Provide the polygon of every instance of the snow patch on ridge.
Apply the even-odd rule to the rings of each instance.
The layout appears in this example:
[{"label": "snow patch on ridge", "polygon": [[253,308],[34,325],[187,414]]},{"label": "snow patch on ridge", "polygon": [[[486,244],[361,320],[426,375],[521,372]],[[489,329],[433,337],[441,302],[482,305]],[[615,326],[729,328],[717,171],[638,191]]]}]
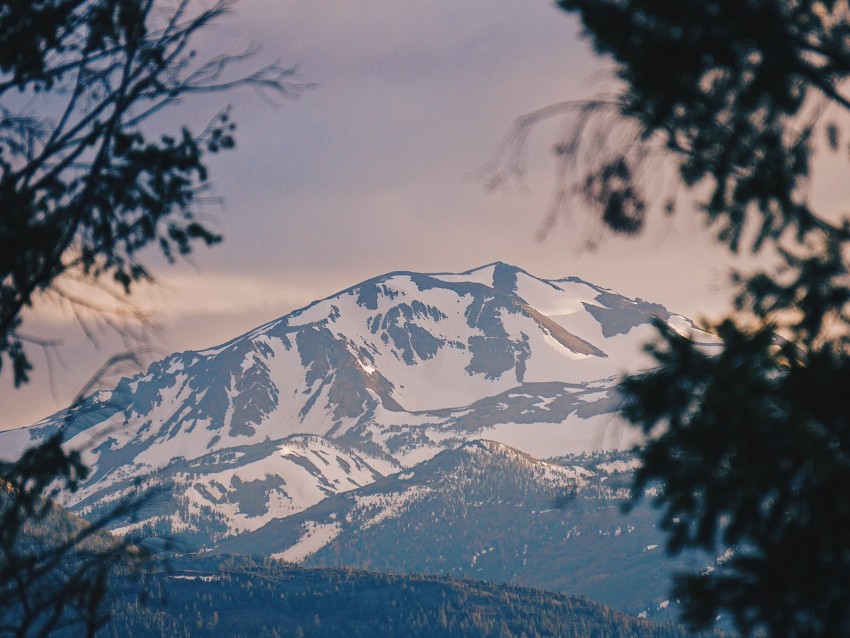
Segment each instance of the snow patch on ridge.
[{"label": "snow patch on ridge", "polygon": [[[371,495],[355,495],[356,509],[369,511],[368,518],[360,525],[360,529],[367,529],[384,521],[400,517],[412,503],[422,500],[434,490],[421,486],[415,486],[401,492]],[[374,514],[369,510],[379,510]]]},{"label": "snow patch on ridge", "polygon": [[296,563],[301,562],[309,556],[315,553],[335,539],[343,529],[339,522],[325,524],[317,523],[313,521],[307,521],[304,525],[305,532],[294,545],[282,552],[273,554],[272,558]]}]

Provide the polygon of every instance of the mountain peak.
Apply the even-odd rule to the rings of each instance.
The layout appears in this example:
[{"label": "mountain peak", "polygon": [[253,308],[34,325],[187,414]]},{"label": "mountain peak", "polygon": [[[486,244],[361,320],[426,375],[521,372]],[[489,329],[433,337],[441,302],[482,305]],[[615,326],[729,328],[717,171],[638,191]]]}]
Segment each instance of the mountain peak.
[{"label": "mountain peak", "polygon": [[458,274],[471,274],[480,271],[495,268],[504,268],[509,269],[514,271],[518,271],[523,270],[518,267],[499,260],[498,260],[464,271]]}]

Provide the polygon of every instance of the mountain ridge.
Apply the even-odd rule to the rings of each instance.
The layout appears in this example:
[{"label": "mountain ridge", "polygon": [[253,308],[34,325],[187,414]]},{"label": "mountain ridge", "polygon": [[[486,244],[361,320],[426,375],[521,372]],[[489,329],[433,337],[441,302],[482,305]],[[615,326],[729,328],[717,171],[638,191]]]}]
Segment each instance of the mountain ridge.
[{"label": "mountain ridge", "polygon": [[676,603],[670,601],[671,573],[684,568],[711,568],[713,557],[692,553],[673,558],[664,552],[665,535],[656,525],[657,515],[646,499],[624,513],[621,508],[630,500],[631,473],[638,460],[628,451],[565,458],[557,462],[542,461],[496,441],[475,440],[439,454],[409,470],[382,478],[368,485],[335,495],[289,518],[274,520],[251,532],[222,540],[213,550],[213,554],[264,555],[310,567],[344,566],[394,573],[448,574],[456,578],[475,578],[583,595],[631,614],[664,619]]},{"label": "mountain ridge", "polygon": [[202,548],[302,511],[335,494],[363,487],[387,475],[407,469],[473,439],[493,439],[538,457],[607,449],[627,449],[638,439],[618,415],[617,373],[645,365],[640,345],[652,333],[651,320],[659,318],[678,331],[697,331],[693,323],[656,304],[628,298],[574,276],[547,281],[500,261],[459,273],[420,273],[401,271],[373,277],[207,349],[176,353],[152,364],[142,373],[119,381],[113,390],[92,394],[68,413],[57,413],[28,428],[0,433],[0,445],[9,454],[64,426],[68,444],[81,450],[93,473],[66,505],[78,513],[92,514],[140,481],[149,487],[171,483],[176,496],[144,521],[159,533],[181,532]]}]

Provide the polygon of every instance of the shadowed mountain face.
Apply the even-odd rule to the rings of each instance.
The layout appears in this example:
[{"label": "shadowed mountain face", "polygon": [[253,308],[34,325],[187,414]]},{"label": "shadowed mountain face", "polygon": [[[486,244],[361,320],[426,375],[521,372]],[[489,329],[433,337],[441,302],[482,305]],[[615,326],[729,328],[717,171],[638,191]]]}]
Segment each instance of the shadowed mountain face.
[{"label": "shadowed mountain face", "polygon": [[371,279],[258,328],[215,348],[175,354],[151,365],[144,374],[121,380],[112,391],[94,393],[67,414],[56,414],[29,428],[0,434],[0,446],[9,456],[64,424],[69,445],[82,450],[93,471],[90,479],[65,504],[78,514],[89,515],[133,489],[137,481],[148,487],[173,485],[172,498],[160,500],[139,524],[161,533],[177,534],[191,546],[210,547],[324,503],[329,497],[362,488],[479,438],[503,443],[538,458],[631,447],[637,436],[618,418],[617,374],[647,366],[641,345],[654,335],[650,322],[657,317],[680,332],[699,333],[690,321],[655,304],[628,298],[576,278],[542,280],[507,264],[497,263],[459,274],[393,273]]},{"label": "shadowed mountain face", "polygon": [[620,507],[629,500],[631,473],[638,462],[629,451],[567,457],[554,462],[542,461],[494,441],[473,441],[453,450],[445,451],[407,471],[378,480],[367,486],[333,496],[294,516],[273,521],[258,530],[223,541],[215,551],[250,555],[260,554],[315,567],[350,566],[394,573],[433,573],[538,587],[553,591],[579,593],[632,614],[664,619],[675,612],[677,604],[670,600],[671,574],[681,568],[707,569],[723,558],[693,553],[673,559],[663,551],[665,536],[656,526],[656,514],[644,501],[625,515]]}]

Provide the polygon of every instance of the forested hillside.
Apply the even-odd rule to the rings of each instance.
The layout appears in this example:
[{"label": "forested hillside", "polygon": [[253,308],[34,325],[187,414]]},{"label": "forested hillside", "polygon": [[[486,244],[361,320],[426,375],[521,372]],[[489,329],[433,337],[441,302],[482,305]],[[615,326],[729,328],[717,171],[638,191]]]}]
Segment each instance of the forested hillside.
[{"label": "forested hillside", "polygon": [[383,574],[345,569],[304,569],[275,561],[240,558],[198,558],[178,560],[170,569],[151,572],[144,587],[149,596],[148,605],[140,605],[134,595],[116,601],[113,620],[99,635],[111,638],[127,638],[155,636],[218,637],[332,637],[347,636],[474,637],[511,636],[532,638],[546,636],[665,638],[686,636],[679,627],[654,625],[584,599],[521,587],[501,586],[470,580],[453,580],[439,577]]}]

